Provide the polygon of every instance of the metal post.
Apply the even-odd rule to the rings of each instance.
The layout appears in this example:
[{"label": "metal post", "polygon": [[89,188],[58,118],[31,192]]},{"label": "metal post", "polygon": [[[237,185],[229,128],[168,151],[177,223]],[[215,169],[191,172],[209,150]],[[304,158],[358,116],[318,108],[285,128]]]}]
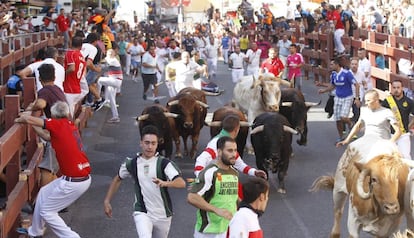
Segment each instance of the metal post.
[{"label": "metal post", "polygon": [[98,7],[101,8],[102,8],[102,0],[98,0]]}]

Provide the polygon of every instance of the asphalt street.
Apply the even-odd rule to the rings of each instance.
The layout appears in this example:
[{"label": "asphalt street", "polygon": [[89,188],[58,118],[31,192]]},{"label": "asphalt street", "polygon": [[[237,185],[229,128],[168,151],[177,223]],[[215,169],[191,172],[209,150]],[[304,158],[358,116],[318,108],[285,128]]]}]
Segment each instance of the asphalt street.
[{"label": "asphalt street", "polygon": [[[132,180],[124,180],[112,202],[113,212],[113,218],[106,218],[103,209],[103,200],[111,180],[117,173],[119,166],[126,157],[134,156],[139,150],[139,135],[135,117],[140,114],[145,107],[152,104],[151,100],[143,101],[142,96],[142,81],[135,82],[126,77],[123,82],[121,95],[117,98],[119,105],[119,111],[121,120],[120,124],[109,124],[105,122],[111,117],[110,109],[105,107],[100,111],[95,113],[82,134],[85,147],[92,166],[92,184],[90,188],[76,203],[69,207],[69,212],[62,215],[66,222],[84,238],[128,238],[137,237],[132,215],[133,206],[133,185]],[[275,176],[271,176],[270,181],[272,186],[266,213],[259,219],[266,238],[317,238],[328,237],[333,222],[332,193],[324,191],[316,193],[308,192],[309,187],[318,176],[333,173],[344,148],[336,148],[334,144],[337,137],[334,120],[327,118],[323,108],[329,95],[318,95],[312,80],[304,80],[303,90],[306,100],[315,102],[322,101],[321,105],[310,109],[308,113],[308,124],[309,130],[307,146],[300,146],[296,144],[296,135],[293,144],[294,156],[291,160],[286,181],[287,194],[276,193],[277,183]],[[192,237],[195,221],[195,215],[196,209],[187,203],[186,199],[187,193],[186,189],[170,189],[175,211],[169,237],[174,238],[183,238]],[[207,100],[210,107],[208,111],[212,112],[219,107],[231,101],[233,88],[230,72],[222,61],[218,61],[219,69],[216,82],[225,92],[219,96],[209,96]],[[194,161],[187,158],[182,159],[174,159],[182,170],[184,178],[193,178]],[[203,127],[198,147],[198,153],[202,152],[210,137],[208,127]],[[255,166],[254,156],[247,156],[243,159],[249,164]],[[346,213],[342,221],[342,231],[346,238]],[[160,95],[169,95],[164,83],[160,88]],[[48,230],[45,238],[57,237]],[[168,97],[159,100],[161,104],[165,105]],[[369,237],[366,233],[363,237]]]}]

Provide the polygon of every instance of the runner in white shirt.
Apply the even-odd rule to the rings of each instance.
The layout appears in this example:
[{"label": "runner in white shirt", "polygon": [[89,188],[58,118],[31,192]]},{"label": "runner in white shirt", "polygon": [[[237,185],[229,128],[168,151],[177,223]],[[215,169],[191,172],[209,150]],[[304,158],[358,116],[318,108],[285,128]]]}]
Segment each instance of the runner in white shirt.
[{"label": "runner in white shirt", "polygon": [[139,44],[139,42],[138,38],[134,38],[133,43],[133,45],[129,47],[128,52],[131,56],[132,77],[132,80],[137,81],[137,78],[139,74],[139,71],[141,67],[141,58],[142,56],[145,52],[144,48]]},{"label": "runner in white shirt", "polygon": [[193,87],[201,90],[201,81],[199,80],[194,80],[194,75],[196,72],[206,74],[206,70],[207,66],[205,65],[201,66],[193,61],[190,60],[190,56],[188,52],[184,51],[181,56],[181,61],[176,64],[176,75],[175,86],[176,92],[180,92],[183,88],[189,87]]},{"label": "runner in white shirt", "polygon": [[259,74],[260,65],[260,61],[261,49],[258,49],[257,44],[254,42],[251,43],[251,48],[247,50],[245,58],[245,60],[247,63],[247,75],[252,75],[256,78],[258,78]]},{"label": "runner in white shirt", "polygon": [[365,92],[369,90],[373,89],[373,86],[371,78],[371,64],[367,58],[366,57],[366,52],[364,48],[360,48],[359,50],[358,48],[358,57],[359,61],[358,66],[359,71],[363,72],[365,76],[365,81],[366,83],[363,88],[364,88]]},{"label": "runner in white shirt", "polygon": [[165,67],[168,63],[169,52],[167,50],[164,46],[161,41],[157,41],[156,46],[157,44],[156,50],[155,48],[156,55],[156,59],[158,67],[160,70],[161,71],[157,72],[157,80],[159,84],[162,80],[162,76],[164,72]]},{"label": "runner in white shirt", "polygon": [[240,47],[238,46],[235,47],[235,52],[232,53],[229,58],[229,63],[232,67],[232,79],[233,83],[236,83],[240,81],[240,80],[244,75],[243,60],[244,62],[245,55],[240,51]]},{"label": "runner in white shirt", "polygon": [[204,51],[207,61],[207,65],[209,78],[214,80],[216,78],[217,66],[218,56],[218,52],[219,46],[215,40],[215,38],[211,36],[209,40],[209,44],[206,47]]}]

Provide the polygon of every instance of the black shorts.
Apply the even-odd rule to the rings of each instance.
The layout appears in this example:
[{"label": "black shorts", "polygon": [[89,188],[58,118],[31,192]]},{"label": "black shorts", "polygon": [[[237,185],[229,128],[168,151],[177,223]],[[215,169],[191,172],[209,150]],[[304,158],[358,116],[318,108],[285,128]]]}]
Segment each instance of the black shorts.
[{"label": "black shorts", "polygon": [[157,79],[156,74],[142,74],[143,84],[144,82],[144,88],[148,88],[150,84],[155,85],[157,83]]}]

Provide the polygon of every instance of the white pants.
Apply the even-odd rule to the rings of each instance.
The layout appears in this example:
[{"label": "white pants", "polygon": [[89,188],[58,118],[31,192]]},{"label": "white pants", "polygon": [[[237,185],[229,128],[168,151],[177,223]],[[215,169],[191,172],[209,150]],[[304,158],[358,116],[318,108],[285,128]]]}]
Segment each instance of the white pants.
[{"label": "white pants", "polygon": [[282,62],[284,66],[283,74],[282,75],[282,79],[287,79],[287,76],[288,68],[286,64],[287,62],[287,56],[279,55],[279,57]]},{"label": "white pants", "polygon": [[406,134],[402,134],[396,142],[399,149],[404,159],[411,159],[411,153],[410,155],[411,149],[411,142],[410,133],[404,133]]},{"label": "white pants", "polygon": [[139,238],[167,238],[170,229],[172,217],[162,218],[157,218],[159,219],[152,218],[145,213],[141,212],[134,212],[133,216],[134,218],[136,228],[137,232]]},{"label": "white pants", "polygon": [[130,75],[131,63],[131,56],[130,54],[126,54],[126,60],[125,69],[126,75]]},{"label": "white pants", "polygon": [[69,111],[72,119],[75,115],[75,107],[78,102],[83,99],[82,93],[76,94],[69,93],[65,93],[65,96],[69,107]]},{"label": "white pants", "polygon": [[91,178],[82,182],[71,182],[67,181],[62,178],[58,178],[41,188],[37,196],[35,208],[32,220],[32,225],[29,227],[28,232],[30,236],[42,236],[46,223],[56,235],[58,238],[80,238],[80,236],[69,228],[64,221],[58,214],[59,211],[69,206],[79,198],[89,187],[91,183]]},{"label": "white pants", "polygon": [[216,75],[217,69],[217,58],[208,58],[207,61],[208,73],[210,77],[214,75]]},{"label": "white pants", "polygon": [[227,236],[227,232],[216,234],[207,233],[203,233],[196,231],[194,233],[194,238],[226,238]]},{"label": "white pants", "polygon": [[168,91],[170,97],[173,97],[177,95],[177,93],[175,87],[175,82],[173,81],[166,81],[165,83],[167,87]]},{"label": "white pants", "polygon": [[228,48],[226,49],[223,48],[222,51],[222,55],[224,60],[224,64],[225,62],[227,65],[228,61],[228,55],[229,49]]},{"label": "white pants", "polygon": [[252,66],[248,66],[247,69],[247,75],[252,75],[256,78],[254,79],[258,79],[259,75],[259,69],[258,65],[257,67]]},{"label": "white pants", "polygon": [[232,69],[232,79],[233,83],[238,83],[244,75],[244,69]]},{"label": "white pants", "polygon": [[118,118],[119,116],[116,104],[116,96],[117,90],[121,88],[122,82],[122,80],[112,77],[100,77],[97,82],[97,87],[99,95],[101,92],[102,86],[106,86],[105,93],[105,99],[110,101],[109,102],[111,107],[112,115],[113,118]]},{"label": "white pants", "polygon": [[345,48],[342,42],[341,38],[345,33],[344,29],[336,29],[334,33],[334,38],[335,48],[338,53],[341,53],[345,51]]},{"label": "white pants", "polygon": [[89,87],[88,83],[86,79],[86,77],[82,77],[80,81],[81,93],[82,98],[86,96],[89,92]]}]

